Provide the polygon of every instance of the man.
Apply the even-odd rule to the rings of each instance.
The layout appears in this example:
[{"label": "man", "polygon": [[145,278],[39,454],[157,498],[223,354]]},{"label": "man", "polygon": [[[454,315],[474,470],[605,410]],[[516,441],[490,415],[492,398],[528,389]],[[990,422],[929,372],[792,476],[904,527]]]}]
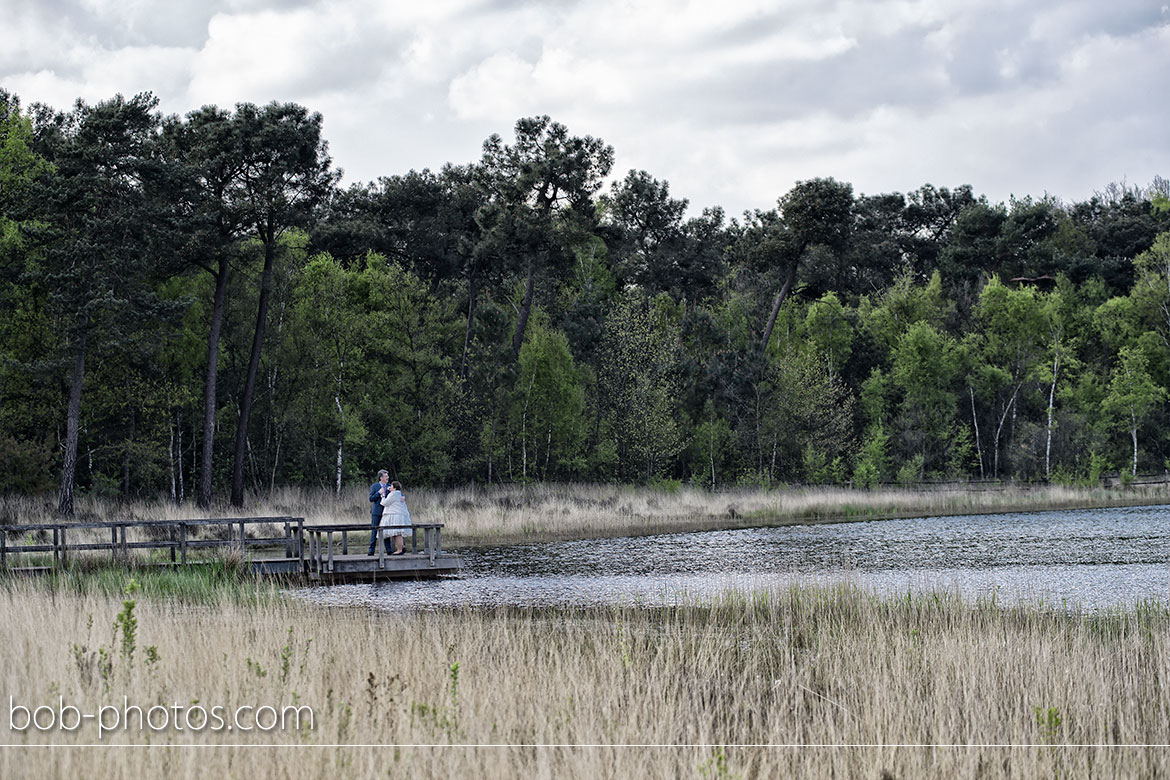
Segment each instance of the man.
[{"label": "man", "polygon": [[[389,493],[389,474],[387,470],[379,470],[378,475],[379,481],[371,485],[369,493],[371,524],[371,535],[367,554],[372,557],[375,553],[379,526],[383,512],[383,507],[380,500]],[[386,554],[391,554],[390,540],[387,538],[383,540]]]}]

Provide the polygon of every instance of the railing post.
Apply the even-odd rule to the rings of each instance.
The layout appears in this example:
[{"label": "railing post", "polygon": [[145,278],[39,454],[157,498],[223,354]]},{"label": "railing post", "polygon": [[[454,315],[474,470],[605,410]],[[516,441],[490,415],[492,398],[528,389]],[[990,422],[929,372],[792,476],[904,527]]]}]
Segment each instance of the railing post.
[{"label": "railing post", "polygon": [[0,568],[7,569],[7,532],[0,528]]},{"label": "railing post", "polygon": [[304,544],[303,535],[304,531],[303,526],[304,518],[297,518],[297,534],[295,542],[296,552],[302,573],[305,570],[304,549]]},{"label": "railing post", "polygon": [[436,556],[442,556],[441,539],[441,527],[437,527],[435,530],[435,540]]},{"label": "railing post", "polygon": [[284,523],[285,549],[285,557],[287,559],[292,557],[292,550],[291,527],[290,522],[286,521]]},{"label": "railing post", "polygon": [[59,551],[58,547],[59,533],[59,527],[54,525],[53,530],[53,568],[57,568],[59,560]]},{"label": "railing post", "polygon": [[429,563],[433,568],[435,561],[435,531],[438,529],[429,528],[425,531],[428,537],[427,542],[427,548],[429,556]]},{"label": "railing post", "polygon": [[68,565],[67,552],[66,526],[62,526],[60,535],[61,563],[62,567],[66,567]]},{"label": "railing post", "polygon": [[246,554],[245,543],[245,525],[244,521],[239,521],[240,541],[240,549],[241,555],[243,558]]},{"label": "railing post", "polygon": [[378,554],[378,566],[379,570],[385,570],[385,544],[382,530],[378,530],[376,533],[375,542],[377,546]]},{"label": "railing post", "polygon": [[121,550],[124,560],[128,562],[129,558],[129,550],[127,545],[126,526],[124,524],[120,526],[120,536]]},{"label": "railing post", "polygon": [[348,555],[348,531],[343,528],[342,532],[342,555]]},{"label": "railing post", "polygon": [[411,531],[411,550],[412,554],[417,554],[418,550],[418,540],[417,533],[418,529],[412,526]]},{"label": "railing post", "polygon": [[334,567],[334,554],[333,531],[329,531],[327,536],[328,540],[328,551],[327,555],[328,565],[328,571],[333,573]]},{"label": "railing post", "polygon": [[175,525],[168,525],[168,537],[170,544],[170,560],[173,568],[175,567],[177,556],[176,543],[177,545],[177,534]]},{"label": "railing post", "polygon": [[117,526],[111,526],[111,560],[115,563],[117,560],[117,546],[118,542],[117,531]]}]

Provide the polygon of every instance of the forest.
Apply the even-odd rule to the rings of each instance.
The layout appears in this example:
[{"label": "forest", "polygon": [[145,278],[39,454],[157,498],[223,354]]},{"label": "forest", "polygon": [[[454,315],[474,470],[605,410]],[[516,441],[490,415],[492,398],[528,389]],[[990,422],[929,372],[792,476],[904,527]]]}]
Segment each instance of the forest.
[{"label": "forest", "polygon": [[124,498],[165,495],[204,506],[291,485],[341,489],[386,468],[406,485],[563,481],[740,486],[911,483],[923,480],[1094,481],[1108,471],[1127,476],[1170,469],[1170,182],[1154,175],[1151,185],[1107,184],[1082,203],[1047,194],[994,204],[967,185],[922,187],[909,193],[863,194],[833,177],[777,184],[775,207],[731,217],[716,207],[697,212],[648,171],[615,172],[613,147],[543,116],[519,119],[509,134],[486,138],[480,159],[344,186],[329,154],[321,115],[296,104],[208,106],[182,117],[163,114],[149,93],[57,110],[0,92],[0,493],[51,494],[68,515],[78,492]]}]

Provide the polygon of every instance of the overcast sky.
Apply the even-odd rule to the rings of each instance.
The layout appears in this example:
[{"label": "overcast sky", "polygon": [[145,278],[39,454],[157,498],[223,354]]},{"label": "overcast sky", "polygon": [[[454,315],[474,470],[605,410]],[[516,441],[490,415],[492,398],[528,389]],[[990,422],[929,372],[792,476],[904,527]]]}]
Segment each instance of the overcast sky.
[{"label": "overcast sky", "polygon": [[670,183],[673,196],[689,198],[692,211],[720,204],[733,216],[747,209],[768,208],[798,180],[831,175],[868,194],[968,183],[994,201],[1025,195],[1081,199],[1114,180],[1142,186],[1170,172],[1170,8],[1165,0],[790,0],[780,2],[647,0],[318,0],[3,0],[4,42],[0,52],[0,84],[28,103],[39,101],[64,109],[79,97],[89,101],[150,90],[168,113],[185,113],[202,105],[293,100],[323,114],[332,156],[349,183],[479,158],[482,141],[493,132],[510,139],[516,118],[546,113],[578,135],[600,136],[616,149],[615,178],[636,167]]}]

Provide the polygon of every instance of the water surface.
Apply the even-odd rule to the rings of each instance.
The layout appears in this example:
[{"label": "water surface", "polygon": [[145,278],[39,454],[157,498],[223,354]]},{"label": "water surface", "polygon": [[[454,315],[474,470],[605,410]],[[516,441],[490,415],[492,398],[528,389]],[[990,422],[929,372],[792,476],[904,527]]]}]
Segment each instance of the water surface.
[{"label": "water surface", "polygon": [[795,583],[848,582],[889,596],[945,588],[970,599],[994,594],[1004,602],[1038,602],[1090,609],[1124,606],[1150,600],[1166,603],[1170,590],[1167,549],[1170,506],[958,516],[701,532],[563,542],[547,542],[461,550],[467,567],[459,578],[321,587],[296,592],[317,603],[373,606],[392,610],[503,606],[581,606],[623,604],[666,605],[710,598],[728,590],[782,587]]}]

